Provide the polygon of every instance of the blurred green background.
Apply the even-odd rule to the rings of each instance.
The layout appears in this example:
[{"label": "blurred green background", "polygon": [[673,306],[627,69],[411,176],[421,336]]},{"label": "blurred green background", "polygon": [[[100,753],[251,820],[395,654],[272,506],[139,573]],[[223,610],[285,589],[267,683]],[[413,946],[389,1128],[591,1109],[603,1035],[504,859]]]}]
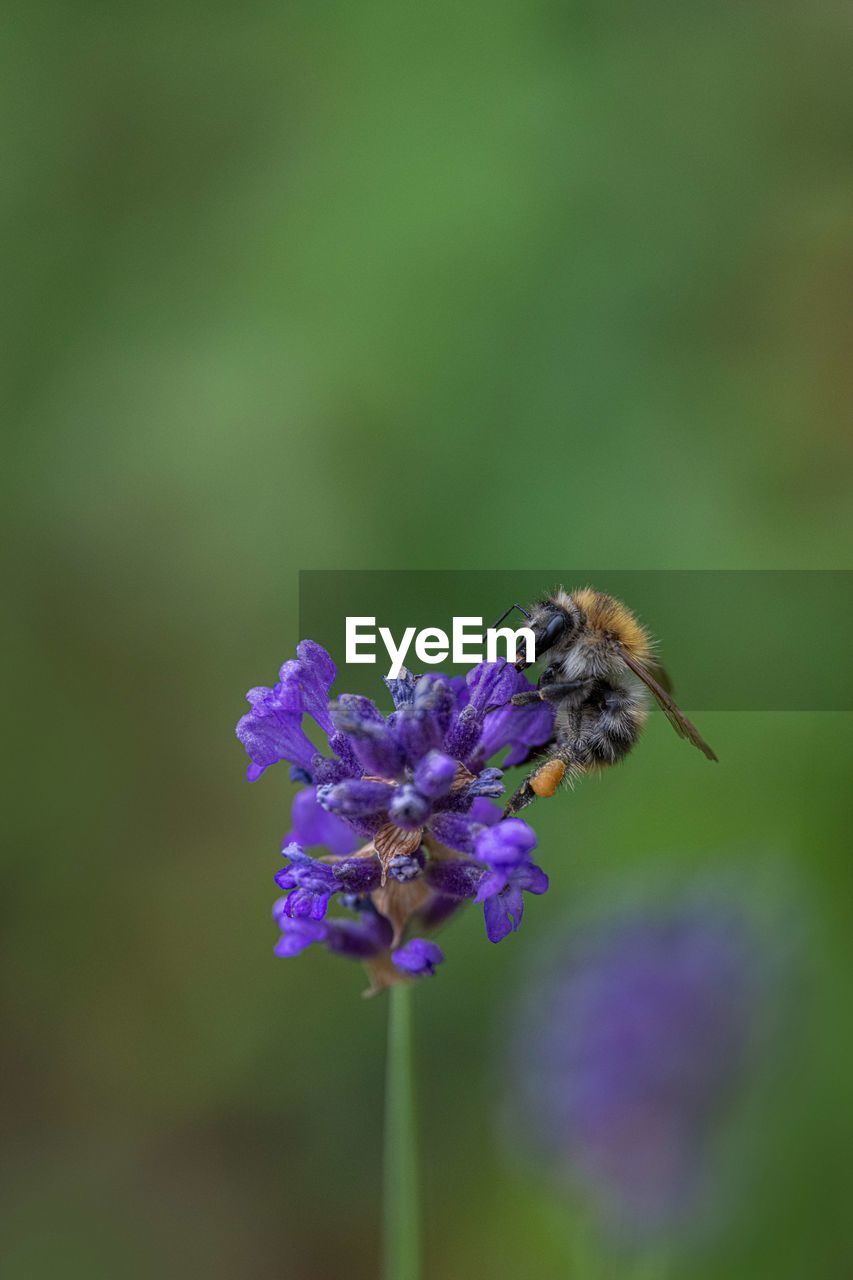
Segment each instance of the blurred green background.
[{"label": "blurred green background", "polygon": [[[520,568],[575,562],[613,568],[849,567],[850,555],[850,10],[830,0],[813,4],[367,3],[144,5],[10,0],[0,55],[5,463],[6,669],[10,677],[9,830],[4,858],[4,1277],[372,1277],[377,1273],[384,1004],[360,1001],[361,971],[322,953],[276,962],[269,913],[291,785],[276,770],[249,789],[233,729],[246,687],[269,682],[296,642],[299,568]],[[428,1276],[588,1277],[575,1249],[575,1211],[502,1150],[494,1124],[502,1021],[541,937],[568,926],[577,903],[648,867],[674,882],[763,860],[802,915],[804,978],[756,1127],[756,1177],[728,1230],[679,1266],[680,1277],[850,1275],[851,972],[848,715],[712,713],[701,725],[724,763],[712,770],[656,717],[628,765],[542,810],[539,841],[553,892],[530,904],[520,935],[489,947],[478,911],[462,914],[442,937],[449,963],[416,993]],[[601,1276],[633,1275],[628,1261],[600,1254]],[[791,605],[821,661],[820,616],[801,619]]]}]

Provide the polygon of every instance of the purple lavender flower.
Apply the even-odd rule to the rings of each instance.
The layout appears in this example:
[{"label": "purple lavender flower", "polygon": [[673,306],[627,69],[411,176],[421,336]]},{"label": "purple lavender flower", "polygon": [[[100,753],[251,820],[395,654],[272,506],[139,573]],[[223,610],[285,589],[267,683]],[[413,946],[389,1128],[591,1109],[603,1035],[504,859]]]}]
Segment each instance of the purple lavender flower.
[{"label": "purple lavender flower", "polygon": [[722,904],[690,902],[651,912],[637,909],[601,922],[556,959],[537,985],[526,987],[514,1055],[512,1107],[527,1137],[559,1172],[569,1172],[581,1185],[603,1223],[639,1238],[686,1224],[702,1205],[715,1120],[726,1105],[747,1060],[758,999],[755,946],[742,914]]},{"label": "purple lavender flower", "polygon": [[276,882],[281,889],[289,890],[281,905],[281,914],[293,918],[308,918],[319,921],[325,916],[330,897],[340,888],[331,866],[311,858],[297,844],[290,844],[282,851],[289,860],[288,867],[275,875]]},{"label": "purple lavender flower", "polygon": [[280,670],[279,681],[273,688],[257,687],[246,694],[252,710],[238,722],[236,732],[252,761],[247,772],[248,781],[255,781],[271,765],[281,760],[287,760],[308,774],[316,750],[301,728],[303,716],[307,714],[327,733],[332,727],[328,709],[328,693],[336,673],[335,665],[324,649],[313,641],[306,640],[297,645],[297,659],[286,662]]},{"label": "purple lavender flower", "polygon": [[290,843],[281,850],[288,864],[274,876],[278,887],[289,892],[277,905],[277,915],[293,918],[308,918],[319,920],[324,918],[331,898],[334,894],[365,895],[378,887],[381,880],[381,869],[378,858],[374,855],[328,860],[314,859],[305,853],[298,844]]},{"label": "purple lavender flower", "polygon": [[[529,859],[536,837],[521,819],[501,821],[499,810],[489,802],[503,793],[502,769],[488,763],[495,754],[509,747],[507,762],[517,761],[552,735],[554,708],[544,701],[528,707],[512,707],[510,696],[530,687],[524,676],[505,662],[477,665],[464,679],[432,674],[418,677],[404,671],[399,679],[386,681],[395,709],[386,717],[368,697],[345,694],[329,698],[337,669],[325,649],[311,641],[301,642],[295,660],[284,663],[276,686],[249,691],[250,710],[239,722],[236,733],[251,759],[247,777],[254,782],[274,762],[289,762],[292,780],[304,785],[294,797],[292,827],[283,850],[287,861],[275,880],[285,893],[274,912],[283,932],[276,953],[291,956],[315,942],[342,953],[381,956],[371,969],[377,985],[430,971],[438,962],[431,942],[403,940],[411,922],[435,927],[469,897],[483,903],[488,937],[495,943],[517,928],[523,912],[523,892],[545,893],[548,877]],[[329,920],[327,912],[333,899],[362,913],[356,921]],[[306,715],[327,741],[319,752],[304,731]],[[366,906],[391,929],[390,936],[361,910]],[[329,850],[318,859],[308,856],[306,847]]]},{"label": "purple lavender flower", "polygon": [[517,931],[523,914],[523,890],[538,895],[547,892],[549,882],[544,872],[529,859],[536,842],[534,833],[522,820],[509,818],[492,827],[486,827],[478,833],[475,845],[475,856],[489,868],[479,883],[474,902],[483,903],[487,935],[492,943],[500,942],[510,931]]}]

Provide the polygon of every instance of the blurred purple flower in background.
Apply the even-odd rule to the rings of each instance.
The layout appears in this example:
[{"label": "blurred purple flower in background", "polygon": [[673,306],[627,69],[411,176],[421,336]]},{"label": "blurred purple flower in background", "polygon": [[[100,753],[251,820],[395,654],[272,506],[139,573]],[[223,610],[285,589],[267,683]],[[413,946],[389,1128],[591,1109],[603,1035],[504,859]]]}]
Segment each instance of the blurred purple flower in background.
[{"label": "blurred purple flower in background", "polygon": [[[531,828],[518,818],[504,820],[492,801],[503,793],[502,769],[488,763],[497,752],[508,749],[503,765],[517,763],[552,736],[554,709],[546,701],[515,708],[511,695],[530,688],[526,678],[507,662],[480,663],[463,678],[408,673],[386,681],[395,709],[386,717],[368,697],[344,694],[329,698],[337,668],[326,650],[308,639],[298,646],[296,659],[284,663],[277,685],[248,692],[249,709],[235,729],[249,756],[248,779],[255,782],[273,763],[288,762],[291,780],[303,785],[293,800],[291,827],[282,849],[286,862],[275,881],[285,894],[275,905],[274,916],[282,932],[276,954],[294,956],[315,942],[332,950],[369,960],[374,988],[433,973],[443,957],[436,944],[417,938],[405,941],[411,923],[432,929],[468,898],[483,904],[487,938],[496,943],[520,926],[524,893],[543,894],[548,888],[547,876],[530,858],[537,841]],[[355,920],[326,919],[333,901],[355,914]],[[304,731],[306,716],[326,742],[319,751]],[[311,847],[321,851],[316,858],[305,852]]]},{"label": "blurred purple flower in background", "polygon": [[633,908],[586,926],[524,993],[513,1043],[510,1105],[516,1128],[552,1171],[576,1185],[604,1225],[624,1237],[645,1238],[674,1230],[702,1214],[716,1134],[743,1076],[754,1042],[753,1032],[765,988],[760,951],[746,915],[727,902],[690,899],[669,907]]}]

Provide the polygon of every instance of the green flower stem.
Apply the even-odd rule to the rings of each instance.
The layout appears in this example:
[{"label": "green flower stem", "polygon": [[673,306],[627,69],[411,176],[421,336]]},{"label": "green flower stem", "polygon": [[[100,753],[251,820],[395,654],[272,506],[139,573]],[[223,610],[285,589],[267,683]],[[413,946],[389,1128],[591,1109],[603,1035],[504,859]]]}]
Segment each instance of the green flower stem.
[{"label": "green flower stem", "polygon": [[383,1280],[417,1280],[420,1275],[419,1203],[415,1115],[414,1110],[413,1065],[411,1019],[411,983],[405,982],[391,987],[389,994],[388,1046],[387,1054],[384,1152],[384,1259]]}]

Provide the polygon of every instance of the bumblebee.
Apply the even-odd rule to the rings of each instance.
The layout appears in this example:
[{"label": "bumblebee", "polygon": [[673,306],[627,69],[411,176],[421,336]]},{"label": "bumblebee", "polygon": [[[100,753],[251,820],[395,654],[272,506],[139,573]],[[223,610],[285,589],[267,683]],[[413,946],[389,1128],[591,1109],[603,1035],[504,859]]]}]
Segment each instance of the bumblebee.
[{"label": "bumblebee", "polygon": [[[538,797],[552,796],[563,779],[570,781],[581,775],[608,767],[624,758],[636,742],[648,715],[648,694],[654,698],[678,734],[699,748],[710,761],[718,758],[672,698],[670,680],[654,654],[648,632],[621,601],[587,587],[568,594],[562,589],[525,610],[515,605],[527,618],[535,639],[535,661],[545,663],[536,688],[512,696],[511,703],[520,707],[542,699],[555,705],[554,737],[536,752],[546,758],[528,775],[508,802],[503,815],[514,815]],[[522,671],[530,664],[516,653],[515,668]]]}]

